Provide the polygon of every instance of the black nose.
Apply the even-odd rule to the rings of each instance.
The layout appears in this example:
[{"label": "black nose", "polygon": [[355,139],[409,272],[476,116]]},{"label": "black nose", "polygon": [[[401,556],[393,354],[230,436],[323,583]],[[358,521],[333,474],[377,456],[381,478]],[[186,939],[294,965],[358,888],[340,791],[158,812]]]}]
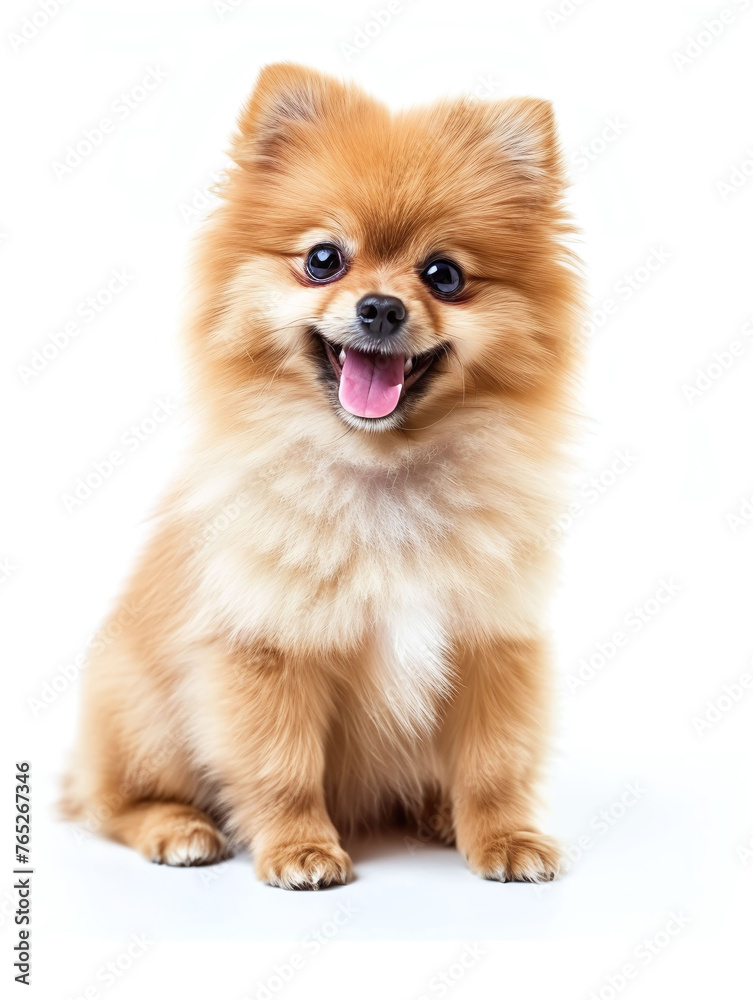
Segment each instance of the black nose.
[{"label": "black nose", "polygon": [[356,314],[359,320],[372,335],[379,338],[386,338],[396,333],[405,319],[407,313],[404,305],[400,299],[390,296],[366,295],[358,302],[356,308]]}]

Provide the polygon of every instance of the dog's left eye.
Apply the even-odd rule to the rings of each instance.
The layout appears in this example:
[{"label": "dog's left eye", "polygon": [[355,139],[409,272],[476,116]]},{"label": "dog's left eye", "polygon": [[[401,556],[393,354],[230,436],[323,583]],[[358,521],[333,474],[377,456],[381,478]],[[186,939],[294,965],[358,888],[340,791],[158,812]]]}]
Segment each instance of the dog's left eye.
[{"label": "dog's left eye", "polygon": [[431,262],[421,273],[422,280],[433,290],[444,296],[455,295],[463,287],[463,276],[458,266],[446,259],[438,259]]},{"label": "dog's left eye", "polygon": [[309,252],[306,262],[306,269],[310,277],[318,281],[328,280],[335,276],[344,269],[343,257],[339,249],[331,245],[321,245],[314,248]]}]

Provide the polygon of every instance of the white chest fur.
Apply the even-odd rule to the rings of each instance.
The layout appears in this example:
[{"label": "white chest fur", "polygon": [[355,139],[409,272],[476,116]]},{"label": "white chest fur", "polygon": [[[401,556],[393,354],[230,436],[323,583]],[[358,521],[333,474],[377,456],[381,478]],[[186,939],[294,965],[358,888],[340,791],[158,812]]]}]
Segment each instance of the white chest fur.
[{"label": "white chest fur", "polygon": [[[235,516],[193,550],[197,583],[189,627],[197,636],[226,630],[235,641],[252,642],[259,639],[286,648],[359,648],[364,641],[376,643],[373,670],[381,705],[389,704],[396,723],[409,730],[430,730],[440,698],[451,690],[453,677],[447,639],[460,629],[526,635],[538,615],[538,570],[531,560],[519,561],[517,550],[533,530],[527,522],[537,509],[536,468],[529,484],[519,455],[487,454],[488,438],[481,437],[482,447],[465,438],[441,448],[426,448],[395,467],[350,463],[306,442],[249,461],[232,452],[229,466],[212,468],[211,481],[214,492],[189,486],[183,511],[196,521],[195,532],[202,540],[235,498],[242,497]],[[189,482],[207,482],[207,469],[200,468],[189,477]]]},{"label": "white chest fur", "polygon": [[380,633],[375,668],[375,679],[383,702],[396,726],[404,732],[420,737],[428,735],[433,730],[438,705],[451,691],[453,684],[453,671],[448,655],[447,639],[438,610],[425,599],[406,588],[400,606],[385,623]]}]

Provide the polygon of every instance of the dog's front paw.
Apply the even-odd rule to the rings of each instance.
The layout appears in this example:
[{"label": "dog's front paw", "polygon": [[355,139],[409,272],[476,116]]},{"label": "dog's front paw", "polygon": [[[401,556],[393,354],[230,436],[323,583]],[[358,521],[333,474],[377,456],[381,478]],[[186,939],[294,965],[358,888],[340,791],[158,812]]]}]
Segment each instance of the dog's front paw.
[{"label": "dog's front paw", "polygon": [[352,863],[346,852],[335,843],[296,843],[274,845],[261,853],[256,863],[257,873],[261,879],[271,885],[288,889],[298,889],[315,890],[326,886],[350,883],[353,876]]},{"label": "dog's front paw", "polygon": [[561,870],[561,855],[559,847],[553,839],[536,832],[524,831],[499,833],[486,842],[474,846],[466,851],[469,866],[474,873],[491,880],[503,881],[546,882],[557,878]]},{"label": "dog's front paw", "polygon": [[138,849],[149,861],[172,866],[189,866],[213,864],[225,859],[230,853],[226,839],[207,814],[191,806],[168,802],[146,802],[120,817],[118,838]]}]

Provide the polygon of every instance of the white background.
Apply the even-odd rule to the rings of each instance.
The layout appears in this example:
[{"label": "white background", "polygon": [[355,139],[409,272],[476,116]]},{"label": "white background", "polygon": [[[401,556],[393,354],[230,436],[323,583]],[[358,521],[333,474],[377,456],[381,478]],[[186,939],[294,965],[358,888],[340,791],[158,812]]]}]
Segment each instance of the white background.
[{"label": "white background", "polygon": [[[198,0],[72,0],[17,40],[37,4],[5,2],[0,16],[2,368],[3,435],[0,613],[3,617],[2,829],[0,867],[0,981],[3,991],[42,997],[497,997],[531,998],[751,996],[745,957],[753,923],[753,813],[751,807],[753,692],[726,701],[724,687],[753,672],[750,631],[753,525],[729,522],[751,492],[753,305],[751,274],[753,135],[753,9],[728,2],[732,23],[720,22],[721,3],[586,0],[552,3],[404,0],[378,33],[367,23],[385,0],[280,3]],[[579,517],[561,524],[566,562],[554,616],[561,707],[547,828],[582,851],[565,880],[543,888],[479,882],[454,851],[390,838],[351,845],[358,879],[349,887],[320,893],[287,893],[257,884],[247,857],[211,870],[168,870],[53,820],[52,804],[74,728],[78,688],[74,663],[99,625],[145,537],[144,519],[168,481],[185,433],[185,413],[152,426],[147,419],[160,400],[180,401],[179,327],[186,259],[237,112],[263,63],[291,59],[354,78],[396,106],[463,91],[489,97],[532,93],[553,99],[572,166],[574,210],[581,226],[595,320],[583,390],[583,483],[596,476],[600,492],[581,492]],[[17,759],[32,761],[34,797],[33,987],[12,983],[12,774]],[[85,502],[68,511],[63,496],[115,448],[124,461]],[[100,145],[61,178],[53,164],[108,115],[116,124]],[[88,324],[76,310],[124,267],[129,283]],[[32,376],[27,372],[35,351],[77,317],[81,333]],[[116,107],[152,68],[168,75],[126,117]],[[601,661],[598,649],[622,631],[626,644]],[[589,660],[601,667],[575,691],[572,680]],[[126,955],[133,933],[151,940],[141,955]],[[651,601],[665,580],[677,592],[664,604]],[[674,911],[686,925],[673,936],[663,932]],[[468,941],[484,952],[457,964]],[[120,959],[117,978],[109,978],[105,963]],[[637,606],[649,620],[631,628]],[[145,440],[132,446],[134,424]]]}]

